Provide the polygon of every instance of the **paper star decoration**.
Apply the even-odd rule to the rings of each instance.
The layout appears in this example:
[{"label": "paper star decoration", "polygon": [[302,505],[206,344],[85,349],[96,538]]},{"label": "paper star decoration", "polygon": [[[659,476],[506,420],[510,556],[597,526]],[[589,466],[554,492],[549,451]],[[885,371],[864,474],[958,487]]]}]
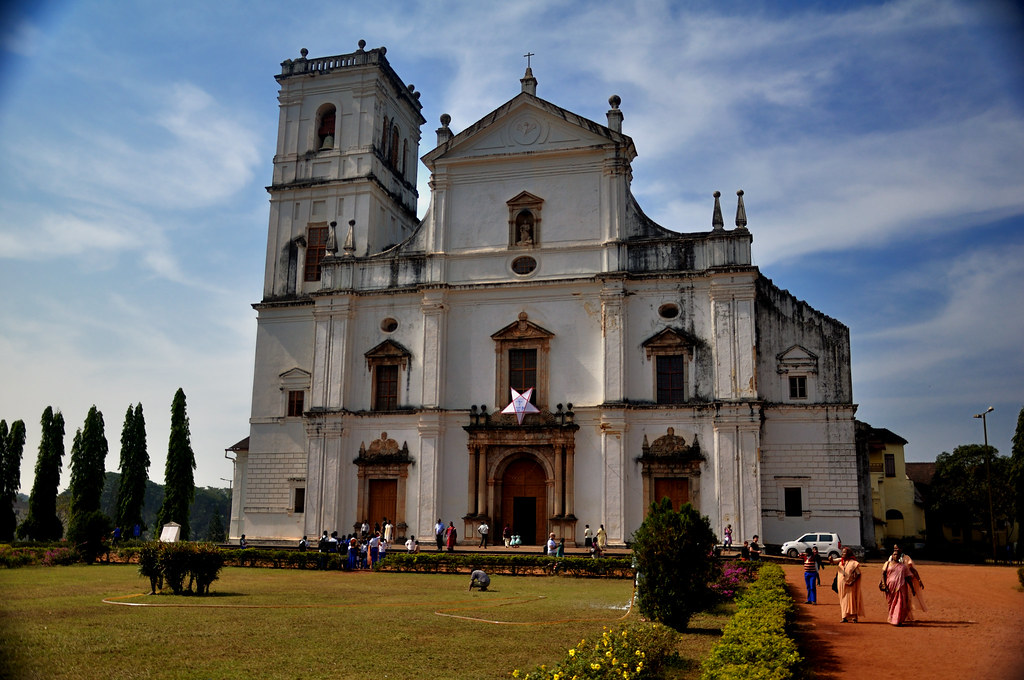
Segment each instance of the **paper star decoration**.
[{"label": "paper star decoration", "polygon": [[511,387],[512,402],[502,410],[502,413],[515,413],[519,425],[522,425],[524,416],[529,413],[540,413],[539,409],[534,406],[529,400],[535,388],[531,387],[521,394]]}]

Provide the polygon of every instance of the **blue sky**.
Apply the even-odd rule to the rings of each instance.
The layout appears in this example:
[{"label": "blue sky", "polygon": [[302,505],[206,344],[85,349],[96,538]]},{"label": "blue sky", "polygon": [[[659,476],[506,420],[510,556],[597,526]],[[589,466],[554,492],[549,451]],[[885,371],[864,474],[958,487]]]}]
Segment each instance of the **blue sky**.
[{"label": "blue sky", "polygon": [[[172,395],[180,385],[186,391],[199,485],[226,486],[232,470],[223,450],[248,434],[256,303],[261,297],[271,171],[277,129],[276,72],[305,46],[313,57],[349,53],[360,39],[387,49],[398,75],[424,94],[422,155],[433,147],[440,114],[448,112],[456,133],[518,93],[527,51],[532,51],[539,96],[601,123],[611,94],[621,95],[625,131],[636,143],[633,191],[649,216],[678,232],[710,229],[713,190],[721,190],[729,214],[737,188],[744,189],[756,263],[775,283],[850,327],[858,418],[908,438],[908,460],[923,461],[982,438],[981,423],[970,417],[990,405],[989,442],[1006,454],[1024,401],[1024,35],[1021,13],[1011,3],[908,0],[863,3],[545,2],[304,3],[301,7],[264,2],[51,2],[0,13],[0,419],[27,421],[22,493],[30,492],[42,410],[51,404],[66,415],[67,446],[93,403],[104,413],[110,450],[107,469],[117,469],[120,431],[126,407],[141,400],[146,415],[153,479],[162,483]],[[420,213],[429,198],[426,171],[419,166]]]}]

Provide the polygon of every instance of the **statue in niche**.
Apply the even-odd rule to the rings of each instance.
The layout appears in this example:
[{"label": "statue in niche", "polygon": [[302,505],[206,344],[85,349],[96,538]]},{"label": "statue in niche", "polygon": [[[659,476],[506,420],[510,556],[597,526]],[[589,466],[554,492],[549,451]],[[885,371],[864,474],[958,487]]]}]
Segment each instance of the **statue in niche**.
[{"label": "statue in niche", "polygon": [[526,246],[534,244],[534,218],[532,213],[528,210],[523,210],[516,216],[516,221],[517,245]]}]

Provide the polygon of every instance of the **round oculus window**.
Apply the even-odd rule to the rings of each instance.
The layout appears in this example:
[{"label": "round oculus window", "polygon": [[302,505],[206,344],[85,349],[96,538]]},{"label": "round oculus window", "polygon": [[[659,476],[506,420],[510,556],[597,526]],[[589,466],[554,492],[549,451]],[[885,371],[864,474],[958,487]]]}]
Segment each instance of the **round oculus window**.
[{"label": "round oculus window", "polygon": [[380,327],[383,332],[390,333],[394,331],[398,328],[399,323],[395,319],[388,317],[381,322]]},{"label": "round oculus window", "polygon": [[526,275],[534,272],[537,266],[537,262],[533,257],[527,256],[521,256],[523,257],[518,257],[512,261],[511,266],[513,272],[519,275]]},{"label": "round oculus window", "polygon": [[658,309],[659,316],[665,319],[673,319],[679,316],[679,307],[673,303],[662,304]]}]

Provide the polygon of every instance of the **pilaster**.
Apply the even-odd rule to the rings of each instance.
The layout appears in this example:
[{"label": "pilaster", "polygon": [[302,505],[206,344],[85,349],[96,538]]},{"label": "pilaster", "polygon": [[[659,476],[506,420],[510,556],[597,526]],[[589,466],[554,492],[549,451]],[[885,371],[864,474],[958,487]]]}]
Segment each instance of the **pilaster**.
[{"label": "pilaster", "polygon": [[609,543],[619,545],[624,544],[626,528],[626,505],[625,501],[626,483],[626,457],[624,436],[626,429],[625,412],[620,410],[607,410],[602,412],[600,421],[602,464],[602,517],[608,537]]}]

